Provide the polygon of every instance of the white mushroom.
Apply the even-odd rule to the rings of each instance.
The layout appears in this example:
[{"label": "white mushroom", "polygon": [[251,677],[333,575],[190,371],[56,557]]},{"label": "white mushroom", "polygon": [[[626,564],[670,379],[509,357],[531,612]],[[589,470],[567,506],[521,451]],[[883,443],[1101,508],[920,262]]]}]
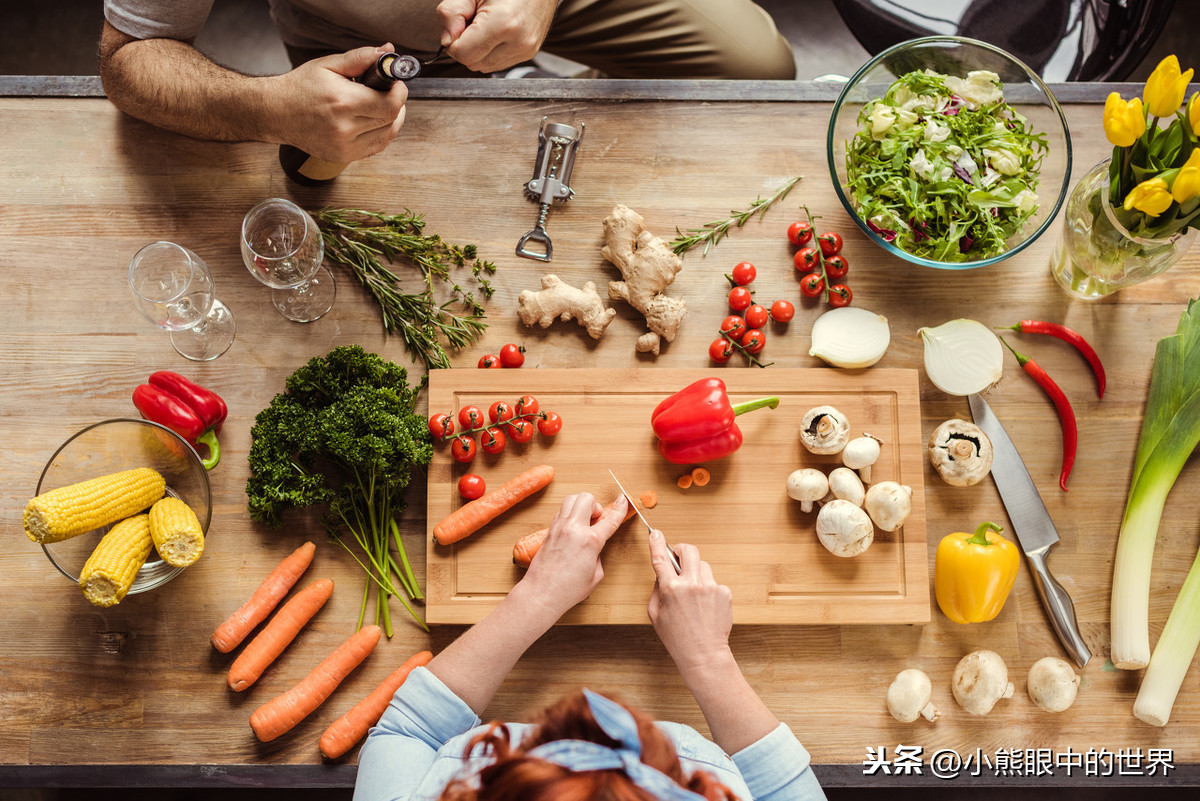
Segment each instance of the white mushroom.
[{"label": "white mushroom", "polygon": [[793,471],[787,478],[787,493],[789,497],[800,502],[802,512],[811,512],[815,501],[823,499],[829,490],[829,482],[824,473],[814,468],[804,468]]},{"label": "white mushroom", "polygon": [[825,405],[812,408],[804,415],[801,426],[800,437],[803,444],[810,452],[820,455],[837,454],[844,448],[849,439],[849,422],[835,407]]},{"label": "white mushroom", "polygon": [[868,516],[862,509],[846,500],[836,499],[822,506],[815,524],[818,537],[822,545],[834,555],[841,557],[853,557],[865,552],[873,541],[874,529]]},{"label": "white mushroom", "polygon": [[928,457],[933,467],[947,484],[960,487],[976,485],[990,472],[993,457],[992,444],[986,434],[973,423],[955,418],[943,422],[932,434],[927,444]]},{"label": "white mushroom", "polygon": [[826,500],[840,499],[848,501],[859,507],[863,505],[865,494],[865,488],[857,473],[847,467],[839,467],[831,471],[828,478],[829,495]]},{"label": "white mushroom", "polygon": [[911,506],[912,488],[893,481],[885,481],[870,486],[866,492],[864,506],[875,526],[884,531],[892,532],[903,525],[911,512]]},{"label": "white mushroom", "polygon": [[904,723],[912,723],[921,715],[930,721],[936,721],[942,714],[931,702],[932,686],[929,676],[920,670],[911,668],[900,672],[889,686],[887,692],[887,706],[890,714],[897,720]]},{"label": "white mushroom", "polygon": [[955,699],[964,710],[970,714],[980,716],[988,714],[999,699],[1012,697],[1015,688],[1008,680],[1007,668],[1002,658],[991,650],[979,650],[966,655],[957,664],[953,673],[952,690]]},{"label": "white mushroom", "polygon": [[878,459],[880,455],[880,440],[868,434],[851,440],[846,445],[842,452],[842,461],[845,466],[858,471],[863,481],[869,484],[871,475],[871,467]]},{"label": "white mushroom", "polygon": [[1056,657],[1045,657],[1034,663],[1029,672],[1027,683],[1027,690],[1031,698],[1038,707],[1047,712],[1060,712],[1066,710],[1074,703],[1081,678],[1066,661]]}]

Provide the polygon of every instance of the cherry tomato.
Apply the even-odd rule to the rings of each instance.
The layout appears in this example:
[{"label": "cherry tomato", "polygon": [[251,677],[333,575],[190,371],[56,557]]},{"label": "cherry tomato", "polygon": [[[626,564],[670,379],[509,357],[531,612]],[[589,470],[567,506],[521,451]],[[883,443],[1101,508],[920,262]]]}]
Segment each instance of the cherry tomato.
[{"label": "cherry tomato", "polygon": [[709,356],[712,361],[718,363],[725,363],[730,359],[733,353],[733,345],[724,337],[720,337],[712,342],[709,347]]},{"label": "cherry tomato", "polygon": [[451,454],[455,461],[462,463],[469,463],[475,457],[477,448],[475,441],[469,436],[461,435],[455,438],[451,448]]},{"label": "cherry tomato", "polygon": [[848,265],[843,256],[834,254],[826,258],[825,263],[825,271],[828,278],[832,280],[839,280],[845,277],[848,271]]},{"label": "cherry tomato", "polygon": [[506,443],[506,437],[503,431],[498,427],[489,427],[482,432],[480,440],[480,446],[485,453],[492,454],[497,454],[504,450]]},{"label": "cherry tomato", "polygon": [[820,259],[817,249],[810,247],[804,247],[797,251],[794,256],[794,265],[797,270],[803,272],[808,272],[819,267],[820,263]]},{"label": "cherry tomato", "polygon": [[756,268],[751,262],[741,262],[734,267],[732,271],[732,279],[738,286],[745,286],[753,282],[756,276]]},{"label": "cherry tomato", "polygon": [[804,276],[801,282],[801,292],[805,297],[814,298],[820,296],[824,290],[825,286],[825,281],[823,276],[818,272],[813,272]]},{"label": "cherry tomato", "polygon": [[549,436],[553,436],[561,431],[563,421],[557,413],[551,412],[547,413],[543,413],[537,424],[538,431],[544,435]]},{"label": "cherry tomato", "polygon": [[535,426],[528,418],[518,418],[509,422],[507,425],[509,435],[512,440],[517,443],[527,443],[532,439],[535,433]]},{"label": "cherry tomato", "polygon": [[458,415],[458,419],[464,431],[481,427],[485,420],[483,412],[476,406],[472,405],[468,405],[461,409]]},{"label": "cherry tomato", "polygon": [[458,492],[464,499],[473,500],[480,498],[486,491],[486,486],[483,478],[475,474],[468,473],[463,475],[458,482]]},{"label": "cherry tomato", "polygon": [[760,305],[756,304],[749,307],[745,313],[745,318],[747,326],[751,329],[760,329],[765,326],[769,318],[769,314],[766,308]]},{"label": "cherry tomato", "polygon": [[491,369],[496,369],[504,367],[503,366],[498,356],[490,354],[482,356],[478,363],[478,368]]},{"label": "cherry tomato", "polygon": [[787,235],[789,240],[793,245],[800,246],[804,245],[810,241],[812,237],[813,231],[811,223],[804,221],[793,222],[788,228]]},{"label": "cherry tomato", "polygon": [[439,441],[447,438],[453,434],[454,430],[454,423],[450,416],[444,413],[440,413],[431,416],[428,421],[429,432],[435,441]]},{"label": "cherry tomato", "polygon": [[844,284],[835,284],[830,287],[829,304],[834,307],[841,307],[848,306],[852,299],[852,293],[849,287]]},{"label": "cherry tomato", "polygon": [[732,310],[737,311],[743,311],[751,305],[752,301],[752,296],[750,290],[740,286],[732,289],[729,294],[729,305]]},{"label": "cherry tomato", "polygon": [[532,414],[537,412],[539,408],[539,404],[536,398],[531,395],[524,395],[515,403],[515,411],[516,415]]},{"label": "cherry tomato", "polygon": [[762,351],[765,346],[766,338],[764,333],[760,330],[752,328],[746,331],[741,340],[742,347],[750,354],[756,354]]},{"label": "cherry tomato", "polygon": [[747,328],[746,322],[742,317],[735,315],[730,315],[723,320],[719,329],[721,333],[727,334],[735,340],[739,340]]},{"label": "cherry tomato", "polygon": [[840,253],[843,245],[843,239],[841,235],[836,233],[828,232],[820,234],[817,238],[822,254],[827,257]]},{"label": "cherry tomato", "polygon": [[790,302],[786,300],[776,300],[770,308],[770,318],[777,322],[785,323],[790,321],[794,317],[795,311],[794,305]]},{"label": "cherry tomato", "polygon": [[498,423],[503,423],[513,418],[514,414],[513,406],[504,401],[497,401],[490,406],[488,414],[490,420],[493,424]]},{"label": "cherry tomato", "polygon": [[500,352],[499,358],[501,365],[505,368],[518,368],[522,366],[525,360],[524,348],[512,343],[504,345]]}]

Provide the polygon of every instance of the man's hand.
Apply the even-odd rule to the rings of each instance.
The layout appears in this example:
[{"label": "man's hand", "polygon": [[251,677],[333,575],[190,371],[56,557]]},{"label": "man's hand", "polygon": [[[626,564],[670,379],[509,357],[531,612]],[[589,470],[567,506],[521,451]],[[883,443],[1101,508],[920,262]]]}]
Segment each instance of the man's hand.
[{"label": "man's hand", "polygon": [[548,33],[557,8],[557,0],[442,0],[436,10],[443,27],[442,43],[448,54],[461,64],[477,72],[495,72],[529,60],[537,53]]},{"label": "man's hand", "polygon": [[371,69],[380,55],[395,49],[389,44],[382,47],[366,47],[309,61],[278,78],[283,89],[279,97],[278,119],[274,121],[277,138],[323,160],[340,163],[356,161],[382,151],[397,135],[405,120],[407,89],[402,82],[395,83],[388,92],[382,92],[358,83],[353,80]]}]

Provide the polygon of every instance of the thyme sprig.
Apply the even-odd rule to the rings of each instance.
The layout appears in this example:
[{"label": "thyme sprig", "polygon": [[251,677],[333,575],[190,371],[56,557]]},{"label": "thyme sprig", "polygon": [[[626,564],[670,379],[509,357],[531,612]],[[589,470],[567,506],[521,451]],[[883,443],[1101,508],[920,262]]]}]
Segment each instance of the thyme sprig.
[{"label": "thyme sprig", "polygon": [[[424,217],[407,211],[394,215],[358,209],[325,209],[315,214],[322,233],[326,257],[348,269],[379,305],[385,332],[399,334],[409,350],[430,369],[451,367],[446,347],[457,351],[479,338],[487,328],[485,310],[473,291],[462,287],[451,274],[452,267],[468,267],[483,298],[490,298],[494,291],[486,277],[495,273],[495,264],[478,258],[476,246],[450,244],[436,234],[424,234]],[[423,289],[410,293],[401,288],[399,276],[387,265],[405,261],[421,271]],[[436,289],[449,284],[452,297],[440,304],[435,298]]]},{"label": "thyme sprig", "polygon": [[731,210],[731,216],[723,220],[712,221],[698,228],[689,229],[686,233],[676,228],[677,237],[670,243],[673,253],[681,256],[697,245],[704,244],[702,256],[707,255],[710,247],[718,243],[735,227],[739,228],[745,225],[752,217],[765,211],[776,202],[783,199],[803,177],[797,176],[788,180],[768,198],[759,197],[751,203],[749,208],[741,211]]}]

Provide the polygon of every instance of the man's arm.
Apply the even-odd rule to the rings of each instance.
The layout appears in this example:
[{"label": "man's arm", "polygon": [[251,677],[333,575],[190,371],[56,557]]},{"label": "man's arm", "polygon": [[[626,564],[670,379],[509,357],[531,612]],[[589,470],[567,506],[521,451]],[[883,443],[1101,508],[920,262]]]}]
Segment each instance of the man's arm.
[{"label": "man's arm", "polygon": [[363,48],[315,60],[279,76],[247,76],[218,66],[185,41],[160,38],[138,40],[105,22],[100,44],[100,74],[107,96],[121,111],[167,130],[198,138],[225,141],[255,141],[292,144],[320,158],[335,162],[352,162],[383,150],[403,125],[407,89],[399,82],[389,92],[379,92],[349,80],[370,68],[381,53],[393,48]]}]

